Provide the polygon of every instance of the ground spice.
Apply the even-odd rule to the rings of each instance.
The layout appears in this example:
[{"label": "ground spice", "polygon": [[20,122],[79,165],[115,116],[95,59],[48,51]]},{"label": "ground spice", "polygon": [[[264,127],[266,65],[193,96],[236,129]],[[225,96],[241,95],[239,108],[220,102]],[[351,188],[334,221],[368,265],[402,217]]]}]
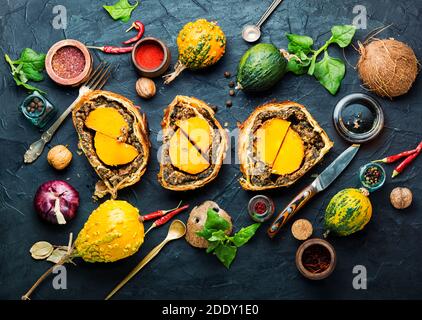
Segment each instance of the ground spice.
[{"label": "ground spice", "polygon": [[83,52],[79,49],[73,46],[65,46],[57,50],[57,51],[52,58],[52,67],[56,75],[64,79],[72,79],[76,77],[82,73],[85,67],[86,61]]},{"label": "ground spice", "polygon": [[144,69],[149,70],[157,69],[162,63],[164,59],[164,51],[160,45],[153,42],[146,42],[141,45],[136,51],[135,57],[136,61],[140,66],[140,67]]},{"label": "ground spice", "polygon": [[302,263],[305,268],[312,273],[320,273],[328,269],[330,265],[331,261],[331,256],[329,250],[325,247],[321,245],[315,244],[310,246],[303,251],[302,259]]}]

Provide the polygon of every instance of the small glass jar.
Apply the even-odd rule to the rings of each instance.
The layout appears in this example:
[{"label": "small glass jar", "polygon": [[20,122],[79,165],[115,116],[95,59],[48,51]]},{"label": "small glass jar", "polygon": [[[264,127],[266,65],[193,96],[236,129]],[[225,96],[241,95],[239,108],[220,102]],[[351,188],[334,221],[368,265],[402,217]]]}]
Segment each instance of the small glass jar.
[{"label": "small glass jar", "polygon": [[[371,162],[361,167],[359,171],[359,179],[363,187],[369,191],[370,192],[377,190],[382,187],[385,182],[386,178],[386,174],[384,169],[380,164]],[[377,173],[372,173],[372,175],[370,171],[379,172]],[[377,180],[375,182],[371,182],[371,179],[375,180]],[[374,176],[374,174],[379,176]],[[371,178],[371,174],[373,177]]]},{"label": "small glass jar", "polygon": [[262,195],[257,195],[250,199],[248,206],[248,210],[249,214],[252,219],[253,220],[257,222],[262,222],[266,221],[271,218],[271,217],[274,213],[275,209],[274,203],[269,197]]},{"label": "small glass jar", "polygon": [[46,125],[49,120],[55,115],[56,109],[49,100],[43,97],[39,92],[35,91],[25,99],[20,106],[20,109],[23,114],[31,123],[37,127],[42,128]]}]

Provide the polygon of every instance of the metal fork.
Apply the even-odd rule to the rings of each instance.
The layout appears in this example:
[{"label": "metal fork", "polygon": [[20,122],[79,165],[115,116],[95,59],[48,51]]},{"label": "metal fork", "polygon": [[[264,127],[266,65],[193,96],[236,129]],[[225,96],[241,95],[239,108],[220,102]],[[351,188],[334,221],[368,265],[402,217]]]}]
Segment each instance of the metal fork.
[{"label": "metal fork", "polygon": [[95,90],[100,90],[104,86],[108,79],[111,74],[111,64],[107,63],[101,62],[98,66],[90,76],[86,82],[80,87],[78,96],[75,100],[60,116],[52,125],[49,129],[42,134],[40,139],[31,144],[29,148],[24,155],[24,163],[31,163],[37,159],[41,154],[45,146],[51,139],[54,134],[66,118],[72,111],[73,108],[76,104],[81,98],[85,93]]}]

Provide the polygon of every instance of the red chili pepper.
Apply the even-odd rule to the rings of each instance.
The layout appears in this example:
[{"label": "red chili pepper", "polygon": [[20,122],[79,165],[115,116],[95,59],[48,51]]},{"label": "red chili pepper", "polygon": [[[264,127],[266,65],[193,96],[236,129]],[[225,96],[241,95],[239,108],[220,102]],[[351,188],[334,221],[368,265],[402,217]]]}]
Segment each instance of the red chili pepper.
[{"label": "red chili pepper", "polygon": [[171,212],[155,221],[145,233],[145,235],[152,229],[160,226],[166,223],[176,215],[182,211],[188,208],[190,206],[187,204],[183,206],[172,211]]},{"label": "red chili pepper", "polygon": [[106,53],[116,54],[127,53],[131,52],[133,48],[132,46],[126,47],[108,46],[103,46],[99,47],[97,46],[87,46],[88,48],[100,50]]},{"label": "red chili pepper", "polygon": [[422,142],[420,142],[420,144],[415,149],[406,151],[381,159],[373,161],[373,162],[392,163],[404,157],[407,157],[415,153],[416,152],[420,152],[420,151],[422,148]]},{"label": "red chili pepper", "polygon": [[137,20],[133,22],[130,28],[125,31],[127,32],[129,31],[133,28],[137,29],[138,31],[137,35],[123,42],[123,44],[130,44],[138,41],[143,35],[145,30],[145,26],[144,25],[141,21]]},{"label": "red chili pepper", "polygon": [[161,217],[172,211],[173,211],[179,208],[182,202],[183,201],[180,201],[177,207],[167,210],[158,210],[145,215],[141,216],[142,221],[146,221]]},{"label": "red chili pepper", "polygon": [[396,177],[396,176],[404,170],[419,154],[422,151],[419,149],[420,150],[410,155],[397,166],[394,170],[392,174],[392,178]]}]

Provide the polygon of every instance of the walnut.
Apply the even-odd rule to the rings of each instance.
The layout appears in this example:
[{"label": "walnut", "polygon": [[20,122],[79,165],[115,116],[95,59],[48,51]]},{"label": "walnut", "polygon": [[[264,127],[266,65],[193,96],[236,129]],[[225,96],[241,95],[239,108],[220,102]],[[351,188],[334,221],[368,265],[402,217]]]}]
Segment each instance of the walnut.
[{"label": "walnut", "polygon": [[156,95],[156,87],[154,81],[148,78],[140,77],[137,81],[135,86],[137,94],[141,97],[145,99],[149,99]]},{"label": "walnut", "polygon": [[72,154],[66,146],[62,145],[58,145],[50,149],[50,150],[47,155],[47,160],[49,164],[53,167],[58,170],[62,170],[66,168],[70,163],[72,159]]},{"label": "walnut", "polygon": [[411,190],[407,188],[403,187],[397,187],[392,190],[392,191],[390,195],[390,200],[392,205],[397,209],[403,209],[407,208],[411,205],[413,196]]}]

